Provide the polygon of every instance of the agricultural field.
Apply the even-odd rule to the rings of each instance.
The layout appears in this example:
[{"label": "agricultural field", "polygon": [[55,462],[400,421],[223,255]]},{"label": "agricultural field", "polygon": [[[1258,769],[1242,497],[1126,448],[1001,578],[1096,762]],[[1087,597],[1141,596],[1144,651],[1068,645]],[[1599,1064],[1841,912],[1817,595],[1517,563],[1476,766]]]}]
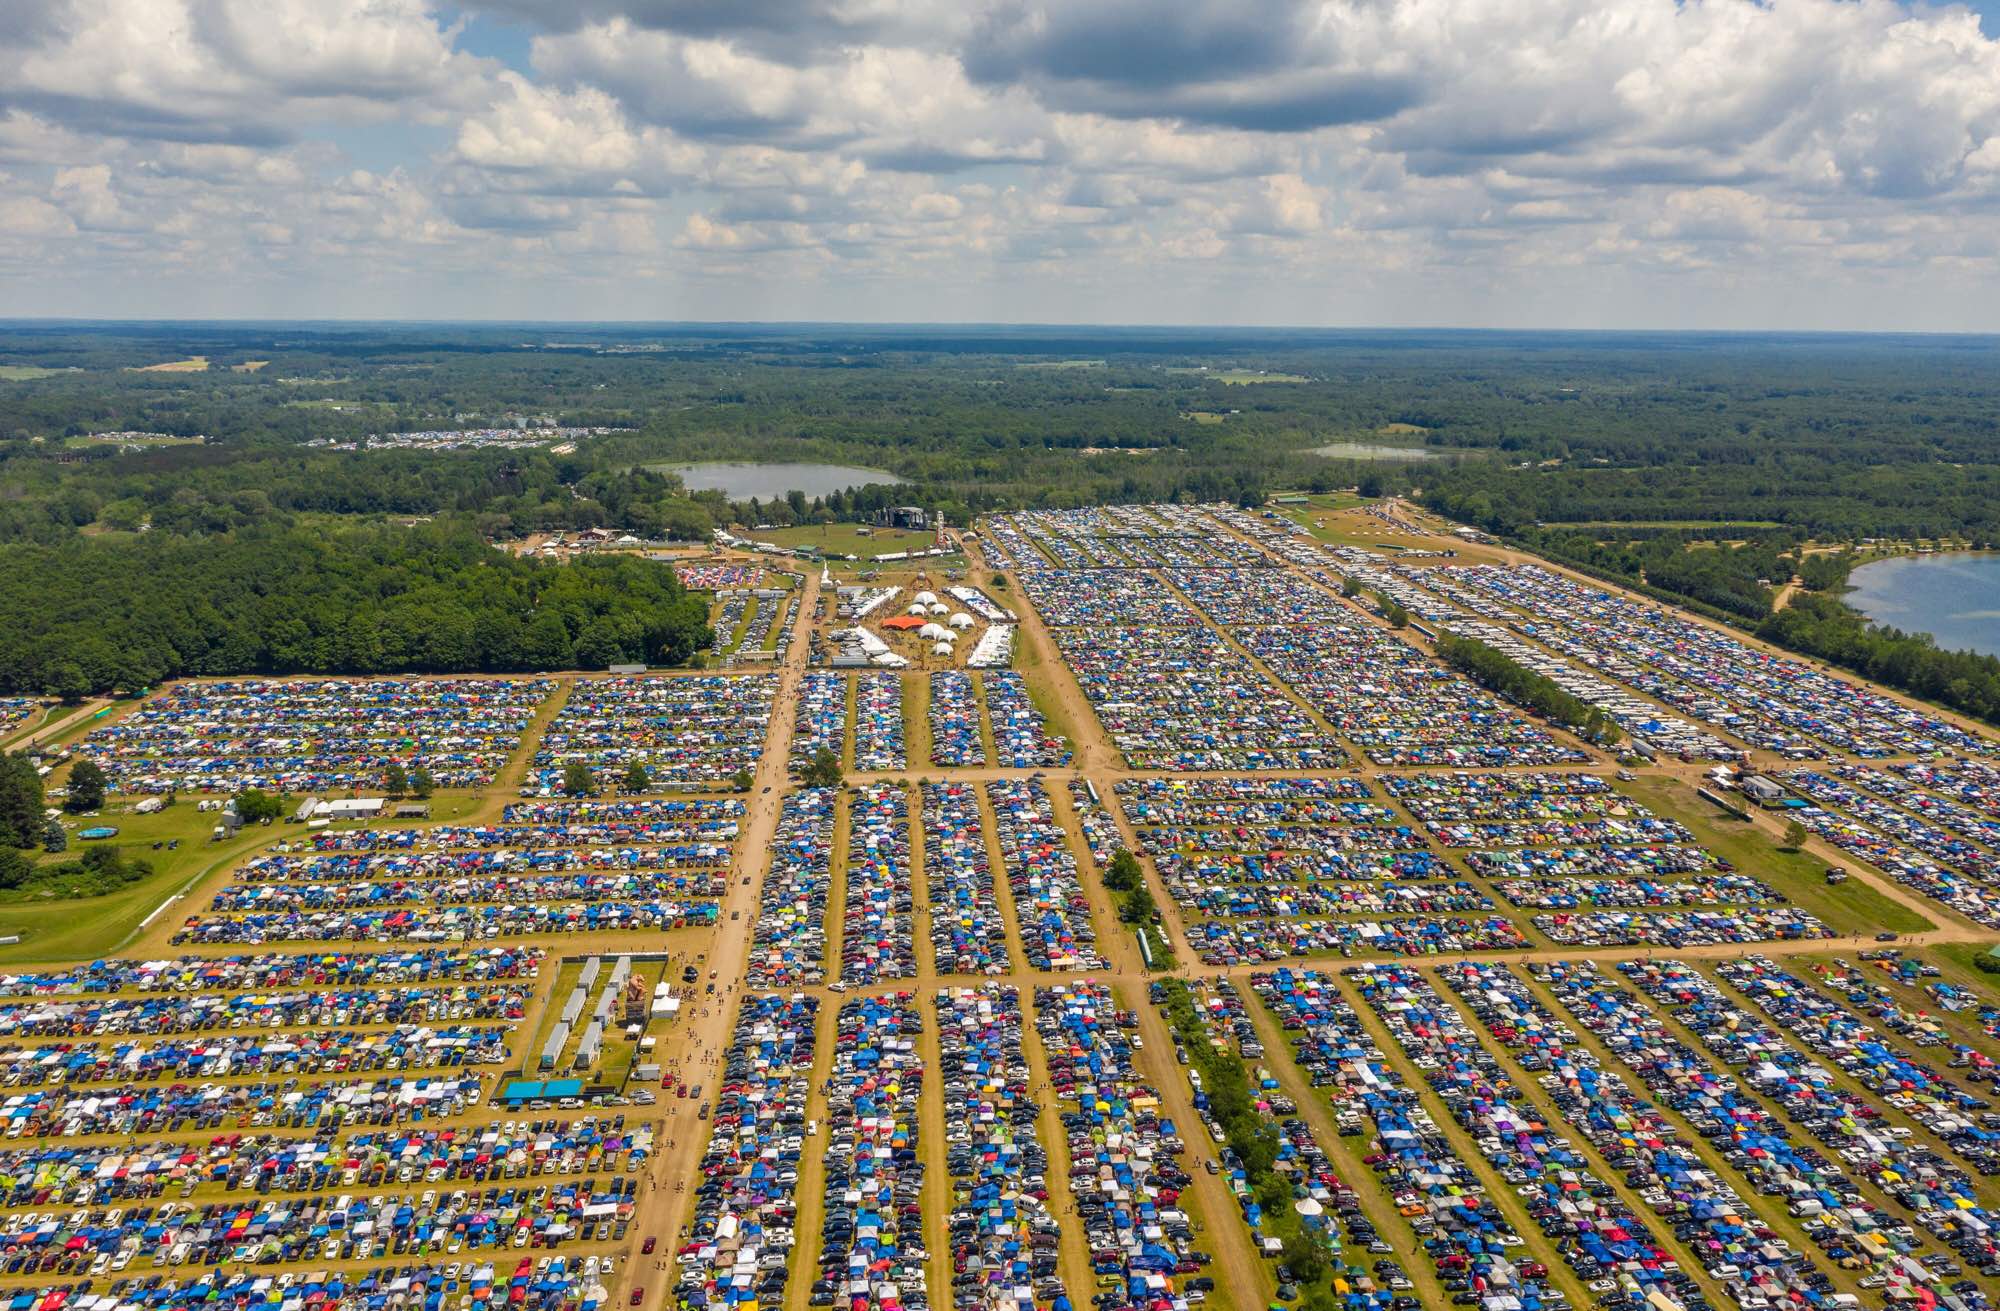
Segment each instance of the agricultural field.
[{"label": "agricultural field", "polygon": [[[1426,1311],[1986,1308],[2000,1288],[2000,977],[1981,964],[2000,941],[2000,744],[1964,722],[1551,566],[1503,552],[1455,556],[1436,522],[1395,511],[1406,552],[1319,536],[1301,516],[1370,513],[1350,498],[1320,498],[1287,514],[1188,504],[1029,511],[980,522],[972,566],[1014,654],[1008,666],[943,670],[834,662],[835,592],[755,596],[765,578],[750,557],[685,563],[727,639],[707,668],[612,674],[187,680],[76,717],[35,747],[67,849],[38,859],[139,873],[94,896],[0,902],[0,1106],[0,1291],[21,1311],[93,1306],[106,1287],[139,1305],[460,1307],[1037,1311]],[[1445,639],[1478,640],[1604,715],[1605,732],[1513,699],[1443,658]],[[24,735],[42,703],[0,707]]]}]

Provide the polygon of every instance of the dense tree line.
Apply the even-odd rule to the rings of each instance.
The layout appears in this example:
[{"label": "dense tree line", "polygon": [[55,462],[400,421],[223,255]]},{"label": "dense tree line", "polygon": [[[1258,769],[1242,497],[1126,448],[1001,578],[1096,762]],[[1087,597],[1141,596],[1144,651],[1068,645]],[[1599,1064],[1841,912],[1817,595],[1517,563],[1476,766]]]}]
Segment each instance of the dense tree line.
[{"label": "dense tree line", "polygon": [[1801,594],[1757,628],[1757,635],[1776,644],[1844,666],[1867,677],[1991,723],[2000,724],[2000,658],[1968,651],[1942,651],[1927,634],[1909,634],[1889,626],[1873,624],[1834,597]]},{"label": "dense tree line", "polygon": [[1327,1279],[1335,1270],[1323,1231],[1309,1230],[1296,1210],[1292,1175],[1278,1168],[1279,1135],[1271,1116],[1259,1106],[1260,1096],[1242,1059],[1216,1047],[1186,983],[1176,978],[1154,984],[1175,1040],[1203,1078],[1197,1095],[1205,1103],[1204,1116],[1219,1126],[1252,1195],[1261,1209],[1261,1232],[1281,1239],[1285,1267],[1303,1295],[1300,1311],[1329,1311],[1338,1305]]},{"label": "dense tree line", "polygon": [[559,566],[497,552],[462,522],[408,527],[265,527],[193,538],[152,537],[0,546],[0,690],[74,697],[112,690],[135,690],[177,676],[253,673],[385,673],[599,669],[616,662],[682,663],[709,641],[704,602],[683,592],[671,570],[639,558],[606,556]]},{"label": "dense tree line", "polygon": [[1590,739],[1603,740],[1616,735],[1618,731],[1603,711],[1570,694],[1549,678],[1522,665],[1494,647],[1474,639],[1440,633],[1434,649],[1446,663],[1490,691],[1567,727]]}]

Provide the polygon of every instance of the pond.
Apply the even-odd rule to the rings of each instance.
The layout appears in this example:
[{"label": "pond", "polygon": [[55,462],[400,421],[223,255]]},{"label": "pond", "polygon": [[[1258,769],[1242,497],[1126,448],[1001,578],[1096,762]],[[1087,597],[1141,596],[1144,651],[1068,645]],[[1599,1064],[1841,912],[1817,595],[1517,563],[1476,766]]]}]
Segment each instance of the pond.
[{"label": "pond", "polygon": [[1425,460],[1438,458],[1440,452],[1421,446],[1394,446],[1344,442],[1326,445],[1314,449],[1312,453],[1331,458],[1372,461],[1407,460]]},{"label": "pond", "polygon": [[707,462],[688,465],[665,466],[679,475],[689,490],[719,489],[733,500],[782,498],[788,491],[799,490],[809,497],[818,497],[868,484],[899,484],[907,481],[886,471],[852,466],[797,462]]},{"label": "pond", "polygon": [[1930,633],[1941,650],[1969,650],[2000,656],[2000,554],[1967,552],[1891,558],[1863,565],[1852,572],[1845,601],[1870,619],[1908,631]]}]

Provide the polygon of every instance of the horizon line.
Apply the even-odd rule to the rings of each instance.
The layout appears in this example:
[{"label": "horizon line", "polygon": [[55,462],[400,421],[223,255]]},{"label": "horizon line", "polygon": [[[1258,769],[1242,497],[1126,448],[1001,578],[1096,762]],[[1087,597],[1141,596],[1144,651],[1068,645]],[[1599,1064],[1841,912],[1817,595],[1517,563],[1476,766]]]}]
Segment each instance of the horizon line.
[{"label": "horizon line", "polygon": [[984,320],[944,321],[909,320],[729,319],[603,319],[323,317],[270,317],[186,318],[158,316],[0,316],[0,328],[71,326],[85,327],[250,326],[417,327],[605,329],[851,330],[902,331],[1039,331],[1153,333],[1290,333],[1423,334],[1604,336],[1926,338],[2000,339],[2000,330],[1754,327],[1746,328],[1656,327],[1502,327],[1441,324],[1411,325],[1365,325],[1145,323]]}]

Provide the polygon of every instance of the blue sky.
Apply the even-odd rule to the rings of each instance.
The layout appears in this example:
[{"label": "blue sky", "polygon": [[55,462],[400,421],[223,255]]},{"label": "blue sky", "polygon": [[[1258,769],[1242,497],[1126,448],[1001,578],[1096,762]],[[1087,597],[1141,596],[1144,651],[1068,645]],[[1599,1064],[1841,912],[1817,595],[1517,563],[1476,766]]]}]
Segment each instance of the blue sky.
[{"label": "blue sky", "polygon": [[1917,7],[1889,0],[885,0],[13,0],[0,41],[0,314],[817,319],[2000,330],[2000,2]]}]

